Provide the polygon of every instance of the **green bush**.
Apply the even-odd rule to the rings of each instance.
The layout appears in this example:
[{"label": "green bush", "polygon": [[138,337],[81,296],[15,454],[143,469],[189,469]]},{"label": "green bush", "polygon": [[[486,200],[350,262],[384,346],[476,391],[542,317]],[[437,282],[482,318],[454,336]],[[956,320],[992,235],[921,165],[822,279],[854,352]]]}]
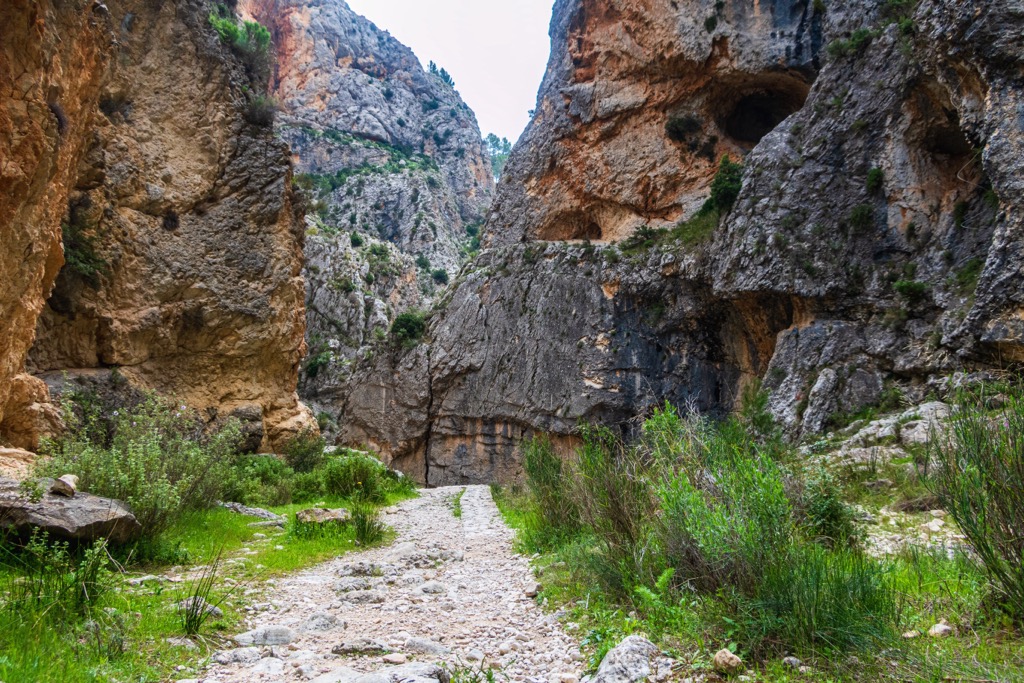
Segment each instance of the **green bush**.
[{"label": "green bush", "polygon": [[559,537],[576,532],[580,527],[579,514],[570,496],[571,490],[570,477],[547,435],[541,435],[522,443],[524,469],[528,486],[542,523],[536,526],[554,530]]},{"label": "green bush", "polygon": [[439,268],[432,271],[431,276],[433,280],[436,284],[443,285],[447,285],[449,282],[449,276],[448,271],[442,268]]},{"label": "green bush", "polygon": [[390,329],[390,335],[392,340],[397,344],[406,347],[414,346],[421,340],[426,330],[426,323],[424,314],[412,311],[399,314],[394,321]]},{"label": "green bush", "polygon": [[690,114],[679,116],[671,116],[666,123],[666,134],[672,140],[678,142],[687,142],[694,135],[702,130],[702,122],[697,116]]},{"label": "green bush", "polygon": [[370,502],[383,502],[389,489],[384,476],[385,468],[381,462],[369,455],[348,454],[340,457],[330,458],[323,468],[324,489],[327,493],[343,497],[351,497]]},{"label": "green bush", "polygon": [[851,35],[849,39],[834,41],[828,45],[827,50],[830,56],[834,59],[839,59],[848,56],[855,56],[859,54],[868,46],[875,36],[875,34],[872,30],[865,28],[855,30]]},{"label": "green bush", "polygon": [[11,577],[3,586],[3,608],[17,615],[33,615],[37,618],[44,618],[55,624],[66,624],[88,615],[104,593],[112,587],[112,574],[109,570],[106,543],[101,540],[76,554],[67,541],[51,542],[47,534],[36,529],[23,547],[16,547],[7,543],[0,544],[0,565]]},{"label": "green bush", "polygon": [[261,127],[270,127],[273,125],[279,106],[276,100],[269,96],[263,95],[255,95],[247,98],[245,109],[243,111],[243,118],[251,124]]},{"label": "green bush", "polygon": [[849,224],[854,231],[860,233],[867,232],[875,226],[875,217],[873,208],[865,204],[861,204],[856,206],[852,209],[848,220]]},{"label": "green bush", "polygon": [[268,80],[273,62],[271,34],[267,28],[256,22],[248,21],[239,24],[237,18],[222,7],[219,12],[209,14],[209,20],[222,42],[230,47],[241,59],[251,79],[261,82]]},{"label": "green bush", "polygon": [[929,288],[926,283],[912,280],[899,280],[893,284],[893,288],[897,293],[906,298],[909,302],[916,303],[922,301],[928,294]]},{"label": "green bush", "polygon": [[648,559],[649,523],[654,516],[656,501],[648,482],[646,464],[640,452],[629,447],[605,427],[584,425],[579,428],[583,443],[577,450],[570,476],[573,487],[572,499],[583,523],[602,545],[607,564],[606,569],[610,589],[628,592],[631,586],[649,574]]},{"label": "green bush", "polygon": [[990,577],[993,584],[1018,623],[1024,623],[1024,490],[1020,483],[1024,480],[1024,398],[1016,391],[1001,395],[1002,407],[992,411],[986,408],[995,392],[987,387],[962,391],[955,399],[956,408],[948,424],[949,432],[931,440],[929,455],[937,464],[933,485],[943,507],[952,516]]},{"label": "green bush", "polygon": [[308,503],[316,501],[324,496],[326,492],[326,487],[323,473],[319,471],[306,472],[296,473],[292,481],[292,501],[296,503]]},{"label": "green bush", "polygon": [[123,501],[129,505],[147,535],[157,535],[187,511],[208,508],[221,498],[240,437],[239,425],[234,421],[210,436],[202,434],[202,421],[191,410],[151,395],[144,403],[131,410],[117,411],[112,415],[113,433],[108,447],[97,441],[88,425],[83,425],[69,405],[65,411],[65,419],[70,428],[66,436],[47,445],[46,456],[36,468],[39,475],[56,477],[66,473],[78,475],[82,490],[98,495]]},{"label": "green bush", "polygon": [[225,485],[224,500],[255,506],[268,506],[285,505],[292,501],[294,472],[283,461],[272,455],[259,454],[242,456],[236,463]]},{"label": "green bush", "polygon": [[726,156],[722,156],[719,166],[711,185],[711,196],[701,209],[701,213],[709,213],[716,210],[720,213],[727,213],[733,206],[739,195],[742,185],[743,166],[739,163],[733,162]]},{"label": "green bush", "polygon": [[359,233],[353,232],[350,235],[350,243],[353,248],[358,248],[362,246],[364,242],[362,237]]},{"label": "green bush", "polygon": [[884,173],[881,169],[876,167],[869,170],[866,181],[866,189],[869,194],[876,194],[883,188],[884,182]]},{"label": "green bush", "polygon": [[379,518],[379,514],[376,508],[365,503],[359,503],[352,506],[352,522],[357,542],[363,546],[375,545],[383,541],[387,533],[387,527]]},{"label": "green bush", "polygon": [[753,597],[738,599],[740,638],[753,651],[778,651],[780,643],[819,649],[866,649],[891,639],[894,625],[899,620],[900,608],[891,573],[880,563],[861,553],[850,550],[830,550],[814,545],[798,545],[777,561],[769,563]]},{"label": "green bush", "polygon": [[325,462],[325,456],[326,440],[316,432],[308,428],[302,430],[286,444],[283,450],[284,460],[295,472],[302,473],[311,472]]},{"label": "green bush", "polygon": [[815,539],[832,547],[846,545],[858,538],[852,508],[842,500],[842,486],[826,468],[819,468],[807,481],[800,501],[809,531]]}]

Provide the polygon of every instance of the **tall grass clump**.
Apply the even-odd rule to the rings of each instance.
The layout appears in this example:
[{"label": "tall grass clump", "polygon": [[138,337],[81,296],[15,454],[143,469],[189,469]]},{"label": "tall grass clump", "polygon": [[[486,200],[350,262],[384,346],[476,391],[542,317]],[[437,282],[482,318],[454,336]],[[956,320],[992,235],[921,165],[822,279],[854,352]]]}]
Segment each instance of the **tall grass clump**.
[{"label": "tall grass clump", "polygon": [[851,517],[834,481],[822,473],[807,484],[777,462],[780,443],[755,389],[742,416],[718,423],[693,414],[683,416],[668,404],[645,421],[636,439],[628,441],[604,427],[580,427],[581,444],[569,460],[554,462],[541,440],[526,445],[529,504],[538,509],[537,522],[550,527],[563,521],[559,509],[575,509],[577,527],[560,546],[579,583],[602,588],[605,599],[629,604],[645,617],[643,627],[655,637],[700,628],[698,622],[709,614],[721,621],[748,652],[764,654],[793,650],[860,648],[891,636],[900,617],[900,606],[888,566],[864,554],[856,542]]},{"label": "tall grass clump", "polygon": [[524,466],[531,503],[525,514],[525,543],[535,548],[553,547],[563,540],[578,532],[580,527],[579,512],[570,495],[570,484],[571,476],[547,435],[540,435],[522,444]]},{"label": "tall grass clump", "polygon": [[112,575],[108,567],[110,562],[105,541],[98,541],[90,547],[77,550],[71,548],[67,542],[51,542],[46,533],[35,530],[22,548],[4,541],[0,548],[0,567],[13,577],[3,587],[4,597],[3,608],[21,617],[28,615],[55,624],[65,624],[88,616],[103,594],[111,588]]},{"label": "tall grass clump", "polygon": [[944,507],[955,520],[989,575],[993,584],[1004,600],[1007,609],[1019,623],[1024,621],[1024,487],[1020,486],[1024,478],[1024,400],[1018,391],[1000,395],[1001,408],[987,409],[995,391],[989,388],[962,390],[955,400],[955,410],[948,424],[948,432],[931,440],[929,455],[935,462],[934,488]]},{"label": "tall grass clump", "polygon": [[46,444],[43,458],[37,466],[37,475],[56,477],[66,473],[77,474],[82,490],[127,503],[142,526],[144,535],[154,536],[165,530],[185,512],[212,507],[221,496],[240,437],[238,422],[232,421],[215,433],[205,434],[203,422],[193,411],[164,399],[151,396],[135,408],[112,412],[109,438],[105,438],[104,430],[87,423],[94,417],[87,412],[85,416],[66,405],[63,415],[69,428],[64,437]]}]

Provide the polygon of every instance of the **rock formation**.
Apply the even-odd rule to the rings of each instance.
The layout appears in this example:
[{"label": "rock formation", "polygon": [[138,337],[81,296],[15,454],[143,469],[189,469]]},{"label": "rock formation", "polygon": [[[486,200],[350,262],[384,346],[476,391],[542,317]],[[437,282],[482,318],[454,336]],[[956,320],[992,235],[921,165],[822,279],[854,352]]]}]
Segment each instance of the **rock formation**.
[{"label": "rock formation", "polygon": [[[360,366],[343,416],[342,441],[375,445],[404,470],[435,485],[519,477],[521,440],[543,431],[568,444],[579,420],[622,426],[664,401],[718,415],[735,409],[746,387],[764,385],[771,411],[792,436],[815,433],[870,405],[925,398],[950,371],[1007,365],[1020,357],[1021,128],[1018,124],[1024,11],[1018,4],[989,0],[969,6],[942,0],[894,2],[559,0],[552,24],[552,54],[533,121],[507,164],[486,231],[486,250],[445,297],[429,325],[427,342],[411,350],[394,350]],[[744,165],[736,201],[705,206],[723,154]]]},{"label": "rock formation", "polygon": [[290,145],[299,183],[311,196],[305,267],[309,353],[301,388],[304,399],[321,410],[327,427],[344,404],[354,363],[372,354],[398,312],[427,309],[448,278],[458,272],[490,206],[493,190],[491,167],[474,115],[439,69],[425,71],[412,51],[337,0],[244,0],[239,8],[271,28],[277,48],[277,66],[271,87],[281,107],[276,130]]},{"label": "rock formation", "polygon": [[312,420],[294,392],[304,345],[304,314],[301,270],[304,227],[294,211],[288,148],[253,113],[252,76],[209,24],[210,3],[199,0],[157,4],[134,0],[29,3],[17,0],[0,10],[5,26],[16,27],[1,40],[0,155],[0,257],[6,284],[0,296],[0,436],[17,446],[34,447],[48,421],[46,385],[23,371],[38,373],[117,367],[133,384],[179,398],[215,417],[231,413],[250,417],[265,432],[264,447],[276,445]]}]

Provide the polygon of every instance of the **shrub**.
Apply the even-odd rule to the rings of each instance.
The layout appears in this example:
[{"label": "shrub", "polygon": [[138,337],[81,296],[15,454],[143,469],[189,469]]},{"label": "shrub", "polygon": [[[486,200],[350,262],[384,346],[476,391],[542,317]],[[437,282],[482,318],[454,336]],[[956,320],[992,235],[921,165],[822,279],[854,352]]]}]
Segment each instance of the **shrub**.
[{"label": "shrub", "polygon": [[571,490],[570,477],[547,435],[540,435],[522,443],[523,461],[529,490],[542,524],[534,525],[536,531],[545,528],[552,530],[555,536],[559,538],[577,531],[580,525],[579,513],[570,496]]},{"label": "shrub", "polygon": [[358,248],[362,246],[364,242],[362,236],[355,232],[351,232],[350,235],[350,243],[353,248]]},{"label": "shrub", "polygon": [[866,180],[866,189],[869,194],[875,194],[882,189],[884,182],[884,173],[881,169],[876,167],[869,170]]},{"label": "shrub", "polygon": [[431,264],[429,258],[423,254],[418,254],[415,261],[417,267],[422,270],[429,271],[431,268]]},{"label": "shrub", "polygon": [[815,545],[802,545],[794,548],[780,560],[769,564],[753,598],[739,600],[741,638],[754,651],[779,650],[781,644],[827,649],[866,648],[889,639],[900,612],[892,577],[885,567],[862,553],[849,550],[832,551]]},{"label": "shrub", "polygon": [[417,312],[406,312],[398,315],[392,324],[390,331],[391,338],[395,343],[404,347],[409,347],[413,346],[421,340],[426,330],[425,316],[421,313]]},{"label": "shrub", "polygon": [[66,268],[79,276],[92,287],[98,286],[99,276],[109,271],[109,264],[98,252],[98,237],[94,227],[87,219],[85,213],[92,203],[87,197],[69,204],[68,220],[62,224],[61,238]]},{"label": "shrub", "polygon": [[324,477],[322,471],[311,471],[313,472],[296,473],[292,481],[292,500],[296,503],[307,503],[315,501],[323,496],[326,492]]},{"label": "shrub", "polygon": [[272,455],[261,454],[243,456],[237,461],[225,484],[224,500],[250,505],[263,506],[271,506],[288,504],[292,501],[293,487],[293,472],[283,461]]},{"label": "shrub", "polygon": [[904,297],[909,301],[913,303],[919,302],[927,296],[929,288],[927,284],[923,282],[908,280],[899,280],[893,284],[893,289],[899,294]]},{"label": "shrub", "polygon": [[857,529],[854,522],[853,511],[842,499],[842,489],[839,483],[826,468],[819,468],[807,481],[800,501],[803,513],[809,530],[815,539],[831,547],[845,545],[857,539]]},{"label": "shrub", "polygon": [[247,21],[239,24],[236,18],[224,9],[218,13],[210,13],[209,20],[222,42],[230,47],[234,53],[240,57],[251,79],[264,83],[269,77],[273,60],[271,35],[268,29],[257,22]]},{"label": "shrub", "polygon": [[949,432],[931,440],[929,455],[937,463],[933,486],[943,505],[956,522],[1018,623],[1024,623],[1024,543],[1021,531],[1024,527],[1024,490],[1019,483],[1024,480],[1024,399],[1016,392],[1006,397],[1004,406],[991,413],[985,409],[992,392],[985,388],[962,391],[955,399],[956,409],[948,424]]},{"label": "shrub", "polygon": [[243,118],[251,124],[261,127],[270,127],[273,125],[276,113],[279,107],[278,103],[271,97],[264,95],[256,95],[248,98],[243,114]]},{"label": "shrub", "polygon": [[431,275],[432,279],[436,284],[443,285],[447,285],[449,282],[449,276],[448,271],[442,268],[439,268],[432,271]]},{"label": "shrub", "polygon": [[383,502],[387,493],[387,486],[384,479],[384,467],[381,462],[368,455],[349,454],[343,456],[329,459],[323,470],[324,489],[326,493],[346,497],[353,497],[370,502]]},{"label": "shrub", "polygon": [[742,186],[743,165],[733,162],[726,156],[722,156],[719,166],[711,185],[711,196],[702,208],[700,212],[705,213],[717,210],[722,213],[728,212],[734,205]]},{"label": "shrub", "polygon": [[861,233],[866,232],[875,226],[875,220],[874,211],[871,206],[865,204],[861,204],[856,206],[852,209],[848,220],[849,224],[854,231]]},{"label": "shrub", "polygon": [[286,444],[283,450],[285,462],[296,472],[301,473],[311,472],[322,464],[325,458],[326,439],[307,427],[301,431]]},{"label": "shrub", "polygon": [[127,502],[147,535],[158,535],[186,511],[208,508],[220,498],[240,436],[239,424],[235,420],[211,436],[203,435],[201,419],[186,408],[151,395],[146,401],[132,410],[116,411],[113,416],[113,434],[108,448],[91,437],[88,425],[82,425],[69,406],[65,411],[65,419],[71,428],[67,435],[48,445],[48,456],[37,467],[39,474],[50,476],[72,473],[78,476],[83,491]]},{"label": "shrub", "polygon": [[375,545],[384,540],[387,532],[387,527],[380,519],[376,508],[363,502],[352,506],[352,523],[355,534],[356,541],[363,546]]},{"label": "shrub", "polygon": [[854,30],[849,39],[843,40],[837,40],[830,43],[827,49],[829,54],[834,60],[848,56],[855,56],[862,52],[873,39],[875,34],[872,30],[865,28]]},{"label": "shrub", "polygon": [[702,122],[697,116],[690,114],[681,116],[673,116],[668,119],[665,127],[667,136],[672,140],[676,142],[686,142],[695,134],[702,130]]},{"label": "shrub", "polygon": [[695,246],[706,242],[711,239],[718,225],[720,214],[716,209],[711,211],[698,211],[692,218],[680,222],[672,232],[672,236],[685,246]]},{"label": "shrub", "polygon": [[573,486],[572,499],[583,523],[596,537],[603,547],[611,589],[628,592],[630,587],[648,572],[646,562],[649,538],[649,522],[653,517],[656,502],[646,478],[646,464],[638,451],[628,447],[606,427],[584,425],[579,429],[584,443],[578,448],[570,476]]}]

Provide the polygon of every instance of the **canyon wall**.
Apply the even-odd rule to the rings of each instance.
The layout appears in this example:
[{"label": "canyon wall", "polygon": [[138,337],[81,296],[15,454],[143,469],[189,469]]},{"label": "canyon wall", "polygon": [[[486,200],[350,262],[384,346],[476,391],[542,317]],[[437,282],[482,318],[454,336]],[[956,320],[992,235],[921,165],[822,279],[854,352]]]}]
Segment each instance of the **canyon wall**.
[{"label": "canyon wall", "polygon": [[8,398],[0,436],[15,445],[35,448],[42,425],[26,426],[26,419],[47,403],[45,380],[60,387],[63,376],[98,375],[115,368],[134,385],[179,398],[215,419],[232,414],[246,421],[255,444],[274,448],[313,420],[294,392],[304,347],[304,289],[301,273],[304,228],[293,204],[289,154],[253,105],[259,82],[210,26],[211,3],[195,0],[162,3],[121,1],[6,3],[0,18],[25,30],[5,33],[0,73],[6,92],[0,105],[0,165],[4,170],[0,228],[5,286],[3,310],[3,392],[26,397],[15,407]]},{"label": "canyon wall", "polygon": [[[436,306],[425,342],[413,349],[394,349],[359,365],[342,426],[341,442],[372,444],[404,470],[435,485],[521,477],[521,440],[543,432],[568,445],[580,420],[616,425],[628,434],[638,417],[665,401],[714,415],[735,410],[746,387],[763,386],[771,412],[794,439],[834,427],[865,407],[917,400],[942,391],[951,371],[1007,367],[1020,357],[1021,85],[1023,9],[1019,3],[894,2],[559,0],[551,27],[552,54],[532,122],[506,167],[486,229],[485,249]],[[708,202],[723,155],[744,165],[734,201]]]},{"label": "canyon wall", "polygon": [[467,259],[491,203],[494,185],[490,162],[474,115],[439,68],[425,70],[410,49],[338,0],[243,0],[239,10],[271,28],[278,58],[271,88],[281,108],[275,125],[279,134],[290,146],[298,183],[310,197],[305,268],[309,354],[299,388],[305,401],[315,408],[325,430],[347,419],[344,410],[355,366],[378,351],[395,317],[402,312],[426,310]]}]

